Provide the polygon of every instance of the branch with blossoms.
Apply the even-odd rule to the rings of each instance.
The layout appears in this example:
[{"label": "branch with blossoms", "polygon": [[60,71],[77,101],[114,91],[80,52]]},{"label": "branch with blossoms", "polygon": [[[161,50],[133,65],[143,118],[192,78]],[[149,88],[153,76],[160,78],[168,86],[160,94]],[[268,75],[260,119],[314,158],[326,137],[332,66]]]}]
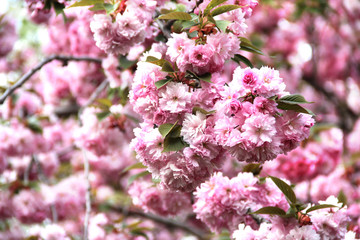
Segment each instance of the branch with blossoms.
[{"label": "branch with blossoms", "polygon": [[[30,230],[15,238],[60,239],[78,238],[89,239],[181,239],[189,235],[202,239],[312,239],[347,239],[356,233],[357,210],[349,209],[345,205],[357,203],[355,185],[345,185],[346,178],[356,183],[356,169],[352,164],[353,172],[341,166],[344,134],[340,129],[314,126],[316,115],[307,108],[310,95],[304,97],[289,86],[294,79],[278,67],[258,66],[251,56],[268,59],[267,52],[255,37],[247,32],[254,27],[248,27],[249,21],[260,21],[254,10],[259,3],[255,0],[201,0],[197,1],[109,0],[26,0],[31,20],[46,25],[49,43],[43,49],[47,54],[55,54],[38,64],[7,90],[0,100],[9,99],[0,107],[0,174],[0,189],[0,230],[5,229],[5,236],[0,231],[0,238],[11,238],[17,222]],[[18,89],[40,69],[41,73],[30,89]],[[262,27],[271,27],[274,19],[270,15]],[[286,2],[280,9],[282,16],[288,13]],[[55,16],[52,11],[63,16],[67,21]],[[321,191],[329,185],[329,192]],[[268,43],[276,37],[267,38]],[[16,224],[8,221],[15,218]],[[354,143],[353,152],[358,151]],[[294,62],[300,60],[292,56]]]},{"label": "branch with blossoms", "polygon": [[24,84],[38,71],[44,66],[49,63],[55,60],[57,60],[62,61],[65,66],[69,61],[86,61],[98,63],[101,63],[102,61],[101,59],[89,57],[64,56],[59,55],[55,55],[53,56],[47,57],[30,70],[24,75],[13,85],[6,89],[6,90],[2,95],[0,98],[0,104],[3,104],[8,96],[10,96],[16,89],[20,88]]}]

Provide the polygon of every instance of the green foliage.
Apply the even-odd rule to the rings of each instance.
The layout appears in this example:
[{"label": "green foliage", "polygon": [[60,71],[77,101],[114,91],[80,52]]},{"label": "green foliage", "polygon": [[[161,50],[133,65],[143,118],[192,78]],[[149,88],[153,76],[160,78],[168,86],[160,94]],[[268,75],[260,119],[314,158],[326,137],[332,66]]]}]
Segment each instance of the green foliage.
[{"label": "green foliage", "polygon": [[280,179],[272,176],[269,177],[272,179],[272,180],[283,193],[286,197],[287,198],[289,203],[292,204],[296,204],[297,198],[296,200],[296,196],[292,188],[286,183]]},{"label": "green foliage", "polygon": [[205,9],[204,12],[205,15],[208,15],[212,9],[221,4],[227,1],[228,0],[212,0]]},{"label": "green foliage", "polygon": [[259,175],[262,169],[262,168],[261,164],[249,163],[251,164],[247,164],[242,170],[242,172],[250,172],[254,174],[255,175]]},{"label": "green foliage", "polygon": [[192,18],[190,14],[189,13],[181,12],[169,12],[171,13],[164,14],[158,17],[158,19],[171,20],[191,20]]},{"label": "green foliage", "polygon": [[110,116],[111,112],[109,111],[104,111],[102,112],[96,113],[97,118],[100,122],[101,121],[109,116]]},{"label": "green foliage", "polygon": [[160,80],[155,82],[155,87],[156,85],[157,89],[159,89],[167,84],[172,80],[170,79],[162,79],[164,80]]},{"label": "green foliage", "polygon": [[240,41],[241,41],[240,45],[240,49],[246,51],[257,54],[261,55],[265,55],[262,51],[251,43],[250,40],[247,39],[243,37],[239,37]]},{"label": "green foliage", "polygon": [[286,213],[283,209],[276,207],[266,206],[268,207],[264,207],[250,214],[267,214],[274,215],[285,216],[286,214]]},{"label": "green foliage", "polygon": [[315,114],[311,111],[299,105],[299,104],[306,103],[312,103],[307,101],[306,101],[304,97],[300,95],[296,94],[292,95],[288,95],[276,100],[278,105],[277,104],[277,108],[284,110],[292,110],[297,112],[302,113],[313,115]]},{"label": "green foliage", "polygon": [[146,166],[145,166],[140,162],[138,162],[125,168],[121,173],[125,173],[131,170],[135,169],[139,169],[146,168]]},{"label": "green foliage", "polygon": [[151,173],[147,171],[143,171],[139,173],[131,176],[132,177],[129,177],[128,181],[128,185],[130,185],[136,180],[143,177],[148,175],[151,174]]},{"label": "green foliage", "polygon": [[194,108],[193,106],[192,114],[196,114],[196,112],[199,112],[205,115],[210,115],[216,112],[216,110],[209,111],[205,111],[207,110],[201,108],[197,106],[195,106]]},{"label": "green foliage", "polygon": [[81,0],[77,1],[68,7],[69,8],[76,7],[91,6],[97,4],[103,4],[104,2],[104,0]]},{"label": "green foliage", "polygon": [[211,12],[211,16],[213,16],[213,17],[221,14],[227,12],[240,8],[241,8],[241,6],[235,5],[224,5],[222,6],[221,6],[215,9]]},{"label": "green foliage", "polygon": [[326,208],[337,208],[337,206],[329,204],[324,204],[320,205],[316,205],[312,207],[310,207],[310,208],[306,210],[306,214],[313,211]]},{"label": "green foliage", "polygon": [[239,54],[235,54],[233,58],[231,59],[240,64],[240,62],[244,62],[243,63],[251,68],[253,68],[254,67],[250,61],[249,59],[248,59],[244,56]]},{"label": "green foliage", "polygon": [[27,118],[25,124],[29,129],[35,133],[42,134],[43,132],[43,130],[40,123],[39,119],[35,116],[30,116],[32,117]]}]

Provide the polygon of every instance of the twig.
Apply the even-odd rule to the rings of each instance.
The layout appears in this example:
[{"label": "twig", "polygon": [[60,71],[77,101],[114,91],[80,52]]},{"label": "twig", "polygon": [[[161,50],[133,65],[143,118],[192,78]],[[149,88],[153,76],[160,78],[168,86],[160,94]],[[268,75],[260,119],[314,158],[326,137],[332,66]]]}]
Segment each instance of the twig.
[{"label": "twig", "polygon": [[133,216],[140,217],[151,220],[158,223],[162,224],[171,229],[171,228],[180,229],[193,235],[197,237],[201,240],[209,239],[206,236],[208,233],[201,230],[195,227],[190,226],[184,223],[179,222],[161,217],[155,215],[142,212],[134,210],[132,210],[118,206],[117,207],[111,206],[110,209],[119,212],[126,216]]},{"label": "twig", "polygon": [[[86,154],[86,150],[82,148],[84,163],[84,172],[86,183],[86,209],[84,223],[84,231],[83,238],[84,240],[88,240],[88,230],[89,222],[91,211],[91,187],[89,178],[90,168],[89,162]],[[102,92],[109,84],[108,80],[104,80],[97,88],[92,94],[88,100],[83,107],[80,108],[78,113],[79,125],[82,126],[81,115],[84,110],[93,103]]]},{"label": "twig", "polygon": [[[37,156],[38,155],[34,155],[36,154],[32,155],[32,161],[35,163],[37,170],[38,177],[40,181],[46,183],[44,184],[49,184],[49,181],[45,174]],[[53,223],[56,223],[58,219],[57,211],[55,205],[56,204],[51,204],[50,207],[52,215],[52,219]]]},{"label": "twig", "polygon": [[165,38],[167,41],[170,37],[171,39],[171,34],[169,30],[166,27],[162,21],[158,19],[156,19],[156,23],[157,23]]},{"label": "twig", "polygon": [[89,177],[90,168],[88,159],[86,155],[86,151],[83,149],[82,149],[84,161],[84,172],[86,183],[86,209],[84,223],[84,229],[83,240],[88,240],[88,230],[89,222],[91,211],[91,187]]},{"label": "twig", "polygon": [[68,61],[88,61],[92,62],[101,63],[103,59],[88,57],[80,57],[68,56],[54,55],[47,58],[46,58],[35,66],[35,67],[30,70],[18,80],[15,84],[8,88],[0,98],[0,104],[3,104],[7,97],[11,95],[17,88],[19,88],[28,80],[38,71],[45,65],[53,61],[54,60],[59,60],[64,62],[65,65]]},{"label": "twig", "polygon": [[29,164],[25,170],[24,175],[24,185],[27,186],[29,185],[29,178],[32,167],[34,163],[34,159],[32,157],[31,160]]}]

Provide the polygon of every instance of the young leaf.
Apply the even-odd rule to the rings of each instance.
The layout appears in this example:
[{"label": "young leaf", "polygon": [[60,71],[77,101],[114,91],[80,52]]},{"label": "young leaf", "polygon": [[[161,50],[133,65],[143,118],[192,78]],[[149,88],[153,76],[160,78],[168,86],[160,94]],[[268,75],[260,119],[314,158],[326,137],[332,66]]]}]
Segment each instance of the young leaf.
[{"label": "young leaf", "polygon": [[171,13],[164,14],[158,17],[158,19],[173,20],[191,20],[192,18],[190,14],[183,12],[169,12]]},{"label": "young leaf", "polygon": [[258,54],[263,55],[265,55],[261,50],[253,45],[250,41],[250,40],[247,39],[243,37],[241,37],[239,38],[241,42],[240,45],[241,50],[242,50]]},{"label": "young leaf", "polygon": [[96,101],[102,105],[107,106],[105,107],[110,108],[112,106],[112,102],[108,99],[103,98],[101,99],[97,99]]},{"label": "young leaf", "polygon": [[255,175],[261,174],[260,173],[262,169],[262,168],[261,164],[249,163],[251,164],[248,164],[245,166],[244,167],[242,170],[244,172],[250,172],[254,174]]},{"label": "young leaf", "polygon": [[104,4],[102,3],[96,3],[98,4],[94,4],[94,6],[88,9],[91,11],[94,11],[105,10]]},{"label": "young leaf", "polygon": [[56,15],[62,14],[63,12],[64,7],[65,9],[65,5],[60,3],[56,1],[54,1],[52,2]]},{"label": "young leaf", "polygon": [[136,179],[146,176],[150,174],[150,172],[146,171],[142,171],[144,172],[141,172],[137,174],[133,175],[130,177],[129,177],[128,181],[128,185],[131,185]]},{"label": "young leaf", "polygon": [[68,8],[75,7],[88,6],[92,6],[92,5],[101,3],[102,5],[104,2],[104,0],[82,0],[78,1],[69,6]]},{"label": "young leaf", "polygon": [[217,20],[216,22],[216,26],[223,32],[225,32],[227,28],[227,26],[232,22],[225,20]]},{"label": "young leaf", "polygon": [[113,13],[118,7],[119,5],[119,3],[113,4],[105,3],[103,4],[104,8],[105,9],[107,14]]},{"label": "young leaf", "polygon": [[346,205],[347,205],[347,198],[343,191],[341,190],[339,193],[337,198],[338,198],[339,203],[342,203],[343,204],[342,207]]},{"label": "young leaf", "polygon": [[337,206],[329,204],[321,204],[323,205],[318,205],[311,207],[308,209],[307,208],[306,214],[313,211],[326,208],[338,208]]},{"label": "young leaf", "polygon": [[160,133],[163,137],[166,137],[175,127],[177,123],[176,121],[175,124],[167,123],[160,125],[158,129]]},{"label": "young leaf", "polygon": [[166,61],[167,60],[161,59],[157,59],[157,58],[152,56],[148,56],[146,60],[146,62],[148,62],[159,66],[162,67]]},{"label": "young leaf", "polygon": [[31,116],[33,117],[28,118],[26,124],[27,127],[35,133],[43,134],[43,130],[39,121],[35,116]]},{"label": "young leaf", "polygon": [[199,79],[207,82],[212,83],[211,80],[211,73],[207,73],[205,74],[197,77],[199,78]]},{"label": "young leaf", "polygon": [[179,138],[166,137],[164,140],[164,147],[163,152],[178,151],[179,151],[188,146],[182,139],[183,138],[177,137]]},{"label": "young leaf", "polygon": [[210,115],[216,112],[216,110],[209,111],[205,111],[207,110],[201,108],[197,106],[195,106],[194,108],[193,106],[192,114],[196,114],[197,111],[198,113],[198,111],[203,114],[206,115]]},{"label": "young leaf", "polygon": [[103,111],[105,112],[96,113],[97,119],[100,121],[104,119],[110,115],[112,113],[109,111]]},{"label": "young leaf", "polygon": [[253,68],[253,66],[249,59],[248,59],[245,57],[239,54],[235,54],[233,58],[231,59],[238,63],[242,62],[251,68]]},{"label": "young leaf", "polygon": [[162,79],[164,80],[160,80],[156,82],[155,83],[156,88],[157,86],[157,89],[159,89],[164,86],[172,80],[170,79]]},{"label": "young leaf", "polygon": [[264,207],[252,213],[249,214],[267,214],[276,215],[285,216],[286,214],[286,212],[282,209],[281,208],[268,206],[269,207]]},{"label": "young leaf", "polygon": [[287,198],[290,202],[291,203],[295,204],[296,202],[296,196],[292,188],[286,183],[280,179],[272,176],[269,177],[272,179],[272,180],[283,193]]},{"label": "young leaf", "polygon": [[174,70],[170,63],[167,61],[165,61],[163,65],[161,70],[165,72],[174,72]]},{"label": "young leaf", "polygon": [[294,95],[287,95],[279,99],[278,101],[280,101],[284,103],[291,104],[299,104],[308,103],[312,103],[314,102],[309,102],[305,100],[305,99],[302,95],[296,94],[292,94]]},{"label": "young leaf", "polygon": [[125,173],[133,169],[137,169],[146,168],[146,166],[145,166],[140,162],[138,162],[134,164],[129,166],[122,171],[121,173]]},{"label": "young leaf", "polygon": [[314,116],[315,114],[311,111],[305,108],[304,108],[297,104],[290,104],[279,101],[277,107],[278,108],[284,110],[291,110],[301,113],[309,114]]},{"label": "young leaf", "polygon": [[204,11],[205,15],[207,15],[212,9],[221,4],[227,1],[228,0],[212,0],[207,6]]},{"label": "young leaf", "polygon": [[221,14],[227,12],[240,8],[241,8],[241,6],[235,5],[224,5],[222,6],[221,6],[215,9],[211,12],[211,16],[213,16],[213,17]]}]

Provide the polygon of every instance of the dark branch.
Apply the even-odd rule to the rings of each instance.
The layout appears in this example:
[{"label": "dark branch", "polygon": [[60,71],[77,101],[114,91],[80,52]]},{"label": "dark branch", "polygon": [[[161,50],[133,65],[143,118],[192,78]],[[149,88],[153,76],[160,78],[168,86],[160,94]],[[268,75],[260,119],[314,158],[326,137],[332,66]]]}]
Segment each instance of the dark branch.
[{"label": "dark branch", "polygon": [[179,222],[161,217],[155,215],[142,212],[134,210],[127,209],[120,207],[110,207],[110,209],[121,213],[126,216],[131,216],[145,218],[164,225],[170,229],[179,229],[191,234],[197,237],[201,240],[209,239],[206,236],[208,233],[201,230],[195,227],[190,226],[184,223]]},{"label": "dark branch", "polygon": [[8,88],[0,98],[0,104],[3,104],[7,97],[11,95],[17,88],[19,88],[28,80],[38,71],[45,65],[53,61],[53,60],[57,60],[61,61],[65,64],[69,61],[86,61],[100,63],[102,62],[102,59],[95,58],[89,57],[80,57],[68,56],[54,55],[47,58],[46,58],[29,71],[18,80],[15,84]]}]

